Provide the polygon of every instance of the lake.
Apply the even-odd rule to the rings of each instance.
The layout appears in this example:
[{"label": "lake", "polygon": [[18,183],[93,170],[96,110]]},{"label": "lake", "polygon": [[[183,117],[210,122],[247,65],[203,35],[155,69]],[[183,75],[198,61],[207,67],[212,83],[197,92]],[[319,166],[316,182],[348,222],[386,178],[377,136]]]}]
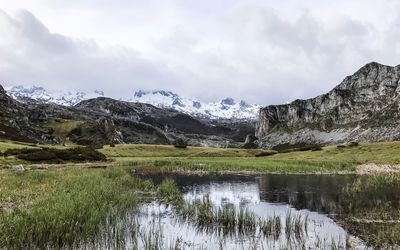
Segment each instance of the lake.
[{"label": "lake", "polygon": [[343,188],[352,184],[357,176],[351,175],[279,175],[275,174],[259,175],[205,175],[201,176],[149,174],[142,174],[140,178],[148,178],[157,184],[168,178],[173,179],[183,194],[186,204],[192,204],[204,202],[211,204],[213,212],[219,216],[228,218],[229,211],[234,211],[237,217],[240,212],[251,214],[251,218],[255,218],[255,224],[264,225],[264,229],[259,226],[250,226],[244,229],[237,225],[231,226],[216,226],[212,224],[202,223],[190,216],[183,216],[173,207],[161,202],[152,202],[144,204],[134,215],[140,228],[137,243],[139,248],[155,245],[164,248],[191,249],[342,249],[350,248],[357,249],[367,249],[361,240],[351,234],[335,219],[344,212],[340,202]]}]

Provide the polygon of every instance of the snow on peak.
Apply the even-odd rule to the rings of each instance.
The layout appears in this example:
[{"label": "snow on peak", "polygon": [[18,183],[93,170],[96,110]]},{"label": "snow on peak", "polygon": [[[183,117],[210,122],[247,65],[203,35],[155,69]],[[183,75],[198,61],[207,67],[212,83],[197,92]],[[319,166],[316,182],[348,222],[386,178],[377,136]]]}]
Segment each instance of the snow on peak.
[{"label": "snow on peak", "polygon": [[250,120],[257,119],[259,110],[261,106],[259,105],[252,105],[248,104],[244,101],[237,102],[232,98],[226,98],[218,102],[203,103],[195,99],[193,99],[182,97],[175,93],[168,91],[161,90],[153,91],[144,91],[140,90],[134,93],[134,97],[129,101],[145,103],[160,107],[165,107],[174,109],[194,116],[215,119],[243,119]]},{"label": "snow on peak", "polygon": [[19,101],[24,102],[47,103],[53,103],[66,106],[72,106],[84,100],[104,96],[104,92],[102,91],[96,90],[92,93],[88,93],[77,91],[67,90],[69,91],[58,91],[50,92],[46,90],[42,87],[35,86],[27,87],[19,85],[20,86],[15,86],[7,87],[6,90],[10,96]]},{"label": "snow on peak", "polygon": [[[204,103],[198,100],[179,96],[179,95],[170,91],[161,90],[149,91],[144,91],[140,90],[135,92],[133,98],[127,101],[145,103],[164,108],[170,108],[198,117],[212,119],[234,119],[253,120],[257,119],[259,110],[262,106],[248,104],[244,101],[237,101],[229,97],[217,102]],[[47,103],[53,103],[66,106],[73,106],[84,100],[105,96],[104,91],[96,90],[90,93],[69,90],[67,91],[48,91],[42,87],[36,86],[27,87],[23,86],[13,86],[5,88],[9,95],[15,99],[22,102]]]}]

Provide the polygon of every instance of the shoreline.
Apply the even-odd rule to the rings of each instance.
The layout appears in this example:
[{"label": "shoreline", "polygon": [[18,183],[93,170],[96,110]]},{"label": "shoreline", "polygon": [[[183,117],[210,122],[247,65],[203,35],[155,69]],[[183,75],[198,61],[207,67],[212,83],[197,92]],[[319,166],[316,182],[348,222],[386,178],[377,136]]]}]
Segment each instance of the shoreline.
[{"label": "shoreline", "polygon": [[13,167],[22,165],[24,169],[23,171],[36,170],[42,170],[55,169],[69,167],[102,169],[116,167],[121,167],[129,169],[131,173],[140,174],[170,174],[193,175],[201,176],[210,174],[229,175],[260,175],[264,174],[279,175],[365,175],[388,174],[400,174],[400,164],[376,164],[374,163],[362,164],[355,167],[355,171],[324,171],[318,172],[306,171],[302,172],[284,171],[286,170],[278,171],[267,171],[237,170],[228,170],[230,169],[222,170],[196,170],[184,169],[180,166],[169,166],[168,168],[149,166],[131,166],[122,164],[115,162],[88,162],[86,163],[74,163],[52,164],[18,164],[1,169],[4,170],[19,171],[13,169]]}]

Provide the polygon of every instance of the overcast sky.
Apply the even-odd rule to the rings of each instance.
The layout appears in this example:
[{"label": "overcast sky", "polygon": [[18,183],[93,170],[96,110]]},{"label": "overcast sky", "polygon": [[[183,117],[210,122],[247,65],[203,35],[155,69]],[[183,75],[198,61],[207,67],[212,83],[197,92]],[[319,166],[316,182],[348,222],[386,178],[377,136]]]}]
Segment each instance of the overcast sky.
[{"label": "overcast sky", "polygon": [[229,96],[254,103],[267,104],[283,103],[299,98],[309,98],[328,91],[367,62],[375,61],[389,65],[400,65],[400,1],[392,0],[185,0],[0,0],[0,85],[40,85],[50,89],[104,90],[108,95],[118,98],[129,98],[137,90],[165,89],[205,101],[216,100]]}]

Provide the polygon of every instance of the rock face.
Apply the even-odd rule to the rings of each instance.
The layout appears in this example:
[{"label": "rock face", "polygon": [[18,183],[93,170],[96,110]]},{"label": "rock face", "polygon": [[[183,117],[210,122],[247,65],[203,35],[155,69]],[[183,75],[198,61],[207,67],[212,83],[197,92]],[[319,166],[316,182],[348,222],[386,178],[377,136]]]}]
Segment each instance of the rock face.
[{"label": "rock face", "polygon": [[45,119],[45,113],[36,109],[36,107],[29,106],[18,102],[8,96],[2,86],[0,86],[0,139],[16,140],[17,141],[29,142],[56,143],[58,138],[53,137],[48,129],[41,127],[39,120]]},{"label": "rock face", "polygon": [[260,115],[256,130],[256,135],[259,139],[260,146],[268,148],[282,144],[296,144],[300,143],[311,144],[333,144],[351,141],[367,141],[396,140],[400,139],[400,66],[393,67],[382,65],[374,62],[366,65],[360,69],[354,74],[345,78],[342,83],[326,94],[306,100],[298,100],[286,105],[273,105],[260,109]]}]

